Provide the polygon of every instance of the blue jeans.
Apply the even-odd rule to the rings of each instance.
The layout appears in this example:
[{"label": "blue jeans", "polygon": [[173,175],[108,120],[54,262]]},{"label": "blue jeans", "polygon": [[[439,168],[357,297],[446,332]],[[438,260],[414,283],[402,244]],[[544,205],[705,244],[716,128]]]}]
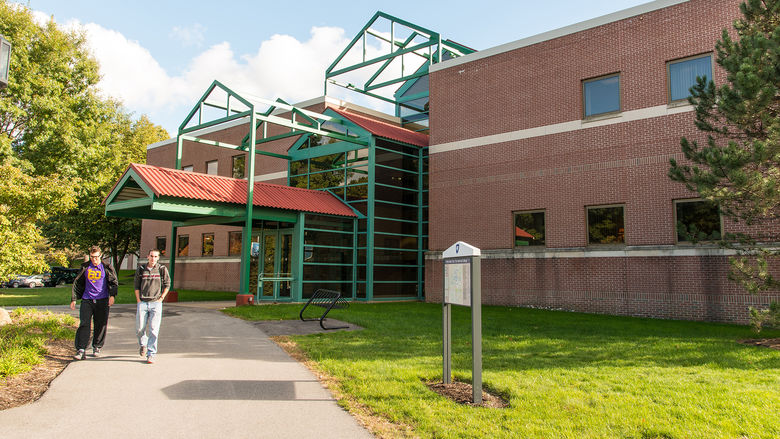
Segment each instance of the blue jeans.
[{"label": "blue jeans", "polygon": [[162,315],[162,302],[146,302],[142,301],[137,304],[136,327],[136,332],[140,346],[147,346],[147,356],[154,356],[157,352],[157,343]]}]

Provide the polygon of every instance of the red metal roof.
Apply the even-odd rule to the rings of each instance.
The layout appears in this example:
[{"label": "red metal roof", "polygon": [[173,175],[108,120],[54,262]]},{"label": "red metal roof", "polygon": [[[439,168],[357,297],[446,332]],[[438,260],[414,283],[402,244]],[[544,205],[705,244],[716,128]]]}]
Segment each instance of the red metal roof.
[{"label": "red metal roof", "polygon": [[[133,169],[156,196],[163,196],[246,205],[247,196],[247,184],[246,180],[140,164],[131,164],[128,169]],[[332,194],[324,191],[305,189],[260,182],[255,182],[253,193],[253,206],[353,217],[357,216],[352,209]]]},{"label": "red metal roof", "polygon": [[420,133],[386,122],[359,115],[329,106],[332,110],[375,135],[381,137],[390,139],[421,147],[429,146],[429,136],[425,134]]}]

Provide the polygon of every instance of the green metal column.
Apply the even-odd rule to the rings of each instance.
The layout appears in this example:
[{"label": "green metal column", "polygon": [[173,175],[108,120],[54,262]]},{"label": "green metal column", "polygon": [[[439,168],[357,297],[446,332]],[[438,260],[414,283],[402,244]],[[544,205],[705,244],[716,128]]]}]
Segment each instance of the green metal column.
[{"label": "green metal column", "polygon": [[180,170],[181,168],[182,154],[183,146],[183,139],[180,133],[177,137],[177,144],[175,162],[175,169],[176,169]]},{"label": "green metal column", "polygon": [[302,300],[303,288],[303,262],[305,255],[305,236],[304,232],[305,222],[305,214],[302,212],[298,212],[298,220],[294,226],[293,233],[293,242],[298,244],[293,246],[294,251],[293,264],[293,275],[291,300],[296,301]]},{"label": "green metal column", "polygon": [[[172,224],[171,233],[171,252],[169,262],[169,272],[171,285],[171,289],[174,289],[175,264],[175,260],[177,249],[177,227]],[[175,158],[175,169],[181,169],[182,154],[183,146],[183,140],[180,132],[177,136],[177,144]]]},{"label": "green metal column", "polygon": [[169,262],[170,289],[173,290],[175,289],[174,285],[175,265],[175,260],[177,249],[177,227],[172,224],[171,233],[171,250]]},{"label": "green metal column", "polygon": [[240,283],[239,294],[250,294],[249,289],[251,243],[252,233],[253,205],[253,190],[255,175],[255,159],[257,122],[256,113],[252,105],[249,127],[250,131],[249,142],[247,178],[247,199],[245,224],[242,236],[242,253]]},{"label": "green metal column", "polygon": [[367,205],[367,220],[366,253],[367,257],[366,264],[366,300],[373,300],[374,256],[375,199],[376,153],[376,141],[374,136],[371,136],[368,148],[368,157],[369,161],[368,166]]},{"label": "green metal column", "polygon": [[424,186],[423,182],[424,174],[424,169],[423,162],[425,154],[424,153],[424,148],[419,148],[418,165],[418,217],[417,240],[418,244],[417,261],[418,268],[417,269],[417,296],[418,300],[421,300],[423,295],[423,275],[424,271],[423,242],[423,197]]}]

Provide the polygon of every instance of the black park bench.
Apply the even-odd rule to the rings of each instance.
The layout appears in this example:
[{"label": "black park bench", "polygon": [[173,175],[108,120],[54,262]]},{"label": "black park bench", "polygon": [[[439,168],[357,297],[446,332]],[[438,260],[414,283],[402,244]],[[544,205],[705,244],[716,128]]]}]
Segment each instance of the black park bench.
[{"label": "black park bench", "polygon": [[[319,320],[321,326],[324,330],[341,329],[347,328],[350,326],[326,327],[324,324],[324,320],[331,309],[344,309],[349,307],[349,302],[342,298],[340,292],[326,289],[317,289],[312,296],[300,311],[299,316],[302,321],[314,321]],[[325,309],[322,315],[316,318],[304,318],[304,311],[311,305]]]}]

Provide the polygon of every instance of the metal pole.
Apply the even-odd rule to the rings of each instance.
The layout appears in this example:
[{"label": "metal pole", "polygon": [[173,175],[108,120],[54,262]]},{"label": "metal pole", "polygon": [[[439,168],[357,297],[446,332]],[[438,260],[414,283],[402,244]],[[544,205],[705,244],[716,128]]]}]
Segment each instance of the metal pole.
[{"label": "metal pole", "polygon": [[471,272],[472,294],[471,310],[472,312],[472,360],[473,358],[472,373],[473,400],[474,404],[482,404],[482,358],[481,315],[481,275],[480,256],[472,257]]},{"label": "metal pole", "polygon": [[444,302],[443,307],[443,383],[447,384],[451,383],[451,305]]}]

